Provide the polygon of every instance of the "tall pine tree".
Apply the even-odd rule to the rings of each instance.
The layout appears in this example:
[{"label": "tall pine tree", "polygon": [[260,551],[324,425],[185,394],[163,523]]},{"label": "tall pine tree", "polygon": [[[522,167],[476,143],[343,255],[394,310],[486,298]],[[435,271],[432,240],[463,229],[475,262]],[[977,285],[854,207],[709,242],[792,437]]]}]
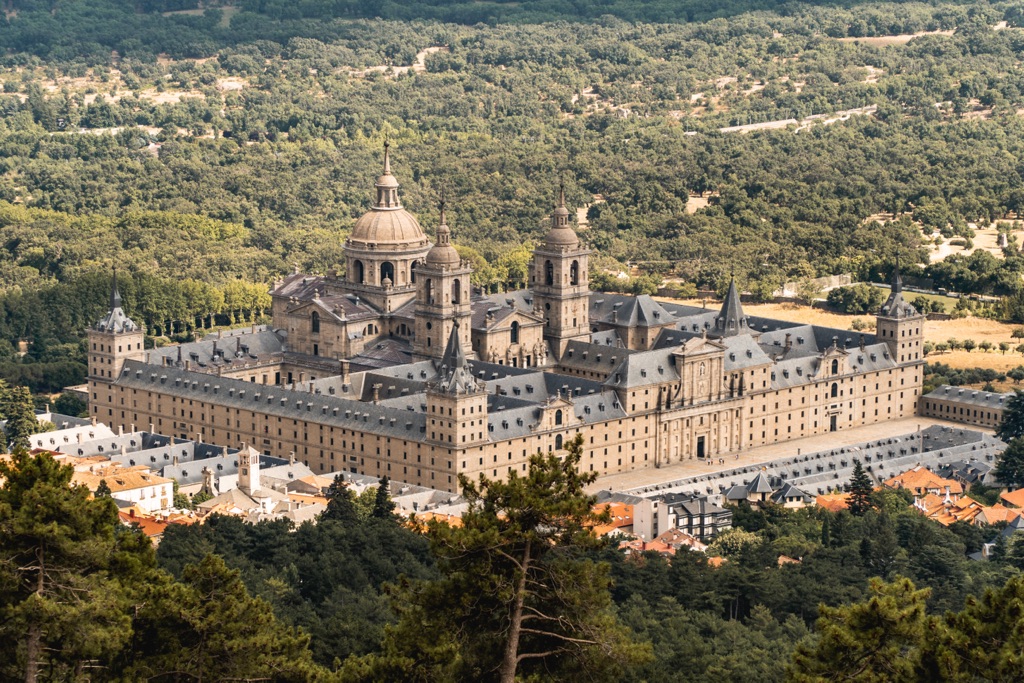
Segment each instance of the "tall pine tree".
[{"label": "tall pine tree", "polygon": [[850,480],[847,486],[847,491],[850,495],[848,505],[850,512],[856,516],[863,516],[871,507],[870,496],[873,490],[873,488],[870,478],[859,460],[854,459],[854,470]]},{"label": "tall pine tree", "polygon": [[5,480],[0,492],[0,615],[0,679],[18,679],[33,683],[46,671],[47,680],[80,680],[86,670],[111,659],[125,644],[131,632],[128,610],[130,588],[145,582],[155,564],[150,541],[140,534],[120,525],[115,504],[110,498],[92,498],[86,487],[70,486],[73,468],[60,465],[48,454],[32,456],[19,449],[9,462],[0,462],[0,480]]},{"label": "tall pine tree", "polygon": [[591,512],[596,500],[583,490],[597,475],[578,471],[583,449],[581,435],[568,444],[565,458],[539,453],[531,457],[526,477],[512,472],[505,481],[459,479],[468,505],[459,527],[431,521],[427,531],[443,577],[436,581],[408,582],[396,592],[394,604],[401,617],[385,638],[384,653],[346,662],[346,674],[354,680],[402,680],[411,681],[466,680],[512,682],[516,680],[619,680],[624,665],[647,657],[647,648],[634,644],[611,610],[609,567],[582,557],[580,552],[600,545],[590,526],[604,518]]}]

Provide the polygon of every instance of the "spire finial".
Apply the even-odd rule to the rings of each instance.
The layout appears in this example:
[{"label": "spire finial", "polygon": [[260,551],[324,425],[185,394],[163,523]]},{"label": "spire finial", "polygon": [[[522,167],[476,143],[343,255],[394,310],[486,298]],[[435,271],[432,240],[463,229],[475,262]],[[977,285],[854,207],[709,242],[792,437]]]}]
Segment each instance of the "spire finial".
[{"label": "spire finial", "polygon": [[900,261],[899,254],[897,251],[895,258],[895,266],[892,277],[891,290],[894,293],[898,293],[902,291],[903,284],[900,272]]},{"label": "spire finial", "polygon": [[117,271],[116,266],[112,268],[113,275],[112,276],[112,286],[110,304],[110,311],[121,307],[122,303],[117,284]]},{"label": "spire finial", "polygon": [[558,207],[563,208],[565,207],[565,191],[564,180],[560,179],[559,184],[559,192]]},{"label": "spire finial", "polygon": [[385,140],[384,145],[384,166],[383,175],[390,175],[391,173],[389,151],[390,144],[388,140]]}]

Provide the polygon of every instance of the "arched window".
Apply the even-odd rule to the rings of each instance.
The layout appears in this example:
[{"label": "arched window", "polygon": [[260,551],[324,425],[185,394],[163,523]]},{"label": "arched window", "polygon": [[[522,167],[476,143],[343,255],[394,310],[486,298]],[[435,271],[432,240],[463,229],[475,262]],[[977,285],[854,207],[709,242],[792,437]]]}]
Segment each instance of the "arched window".
[{"label": "arched window", "polygon": [[838,359],[833,359],[831,365],[831,373],[834,375],[839,373],[839,363]]},{"label": "arched window", "polygon": [[395,282],[395,278],[394,265],[390,262],[385,262],[381,264],[380,271],[380,281],[383,286],[385,278],[389,279],[394,286]]},{"label": "arched window", "polygon": [[311,316],[311,321],[312,333],[317,334],[320,332],[320,316],[318,312],[314,311]]},{"label": "arched window", "polygon": [[832,383],[831,388],[831,397],[834,398],[838,397],[838,383]]},{"label": "arched window", "polygon": [[511,325],[510,339],[510,343],[514,344],[519,343],[520,339],[520,326],[518,321],[513,321]]},{"label": "arched window", "polygon": [[362,284],[365,282],[365,271],[363,263],[359,260],[355,260],[353,263],[353,283]]},{"label": "arched window", "polygon": [[563,439],[562,435],[556,435],[555,442],[555,449],[558,450],[562,449],[563,445]]},{"label": "arched window", "polygon": [[461,283],[459,279],[454,279],[452,283],[451,300],[451,304],[461,304]]},{"label": "arched window", "polygon": [[418,264],[418,262],[413,262],[410,266],[410,277],[409,282],[415,284],[416,280],[415,272]]},{"label": "arched window", "polygon": [[426,303],[431,304],[433,303],[433,286],[432,279],[427,279],[424,285],[424,289],[425,299]]},{"label": "arched window", "polygon": [[551,286],[554,282],[553,263],[549,260],[545,262],[545,284]]},{"label": "arched window", "polygon": [[579,262],[575,260],[571,262],[570,271],[570,284],[573,286],[577,286],[580,284],[579,271]]},{"label": "arched window", "polygon": [[555,425],[563,425],[563,415],[562,410],[556,410],[555,415]]}]

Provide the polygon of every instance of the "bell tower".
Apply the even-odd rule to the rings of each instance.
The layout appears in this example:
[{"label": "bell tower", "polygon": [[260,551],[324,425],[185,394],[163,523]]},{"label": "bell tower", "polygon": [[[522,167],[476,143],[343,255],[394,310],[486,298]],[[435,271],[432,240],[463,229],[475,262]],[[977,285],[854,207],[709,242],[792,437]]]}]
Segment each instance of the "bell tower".
[{"label": "bell tower", "polygon": [[441,358],[445,351],[445,345],[450,342],[453,329],[458,325],[463,325],[467,333],[462,343],[462,354],[472,354],[469,331],[471,320],[471,282],[472,268],[469,262],[462,259],[451,242],[449,228],[446,222],[445,205],[443,200],[440,205],[440,223],[437,230],[437,241],[416,270],[415,338],[413,344],[413,356],[415,360],[430,358]]},{"label": "bell tower", "polygon": [[569,223],[569,212],[565,204],[564,186],[560,186],[558,203],[551,217],[551,226],[543,244],[535,249],[531,284],[533,292],[535,310],[545,317],[544,337],[550,344],[556,356],[560,357],[567,343],[572,339],[589,338],[589,250],[583,247]]}]

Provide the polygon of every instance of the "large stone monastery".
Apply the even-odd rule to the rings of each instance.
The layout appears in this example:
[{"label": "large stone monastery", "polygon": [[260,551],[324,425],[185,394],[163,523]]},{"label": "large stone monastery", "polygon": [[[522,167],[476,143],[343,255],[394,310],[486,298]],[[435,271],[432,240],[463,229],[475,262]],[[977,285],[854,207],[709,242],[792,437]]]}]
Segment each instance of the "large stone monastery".
[{"label": "large stone monastery", "polygon": [[319,472],[347,470],[455,492],[459,475],[501,477],[512,470],[525,471],[531,453],[557,451],[578,433],[584,435],[584,469],[614,474],[692,459],[718,458],[748,448],[908,416],[915,412],[922,383],[924,317],[904,300],[898,273],[872,335],[746,316],[734,282],[720,311],[654,301],[651,297],[590,292],[587,248],[578,239],[561,195],[544,242],[535,251],[529,290],[483,296],[470,289],[471,268],[452,245],[443,209],[433,244],[414,216],[402,207],[386,149],[383,173],[377,180],[375,205],[357,221],[345,245],[346,274],[292,275],[274,284],[271,326],[219,334],[193,343],[145,351],[142,330],[123,312],[115,281],[108,314],[88,332],[90,413],[112,426],[133,427],[234,447],[244,444],[271,455],[297,458]]}]

